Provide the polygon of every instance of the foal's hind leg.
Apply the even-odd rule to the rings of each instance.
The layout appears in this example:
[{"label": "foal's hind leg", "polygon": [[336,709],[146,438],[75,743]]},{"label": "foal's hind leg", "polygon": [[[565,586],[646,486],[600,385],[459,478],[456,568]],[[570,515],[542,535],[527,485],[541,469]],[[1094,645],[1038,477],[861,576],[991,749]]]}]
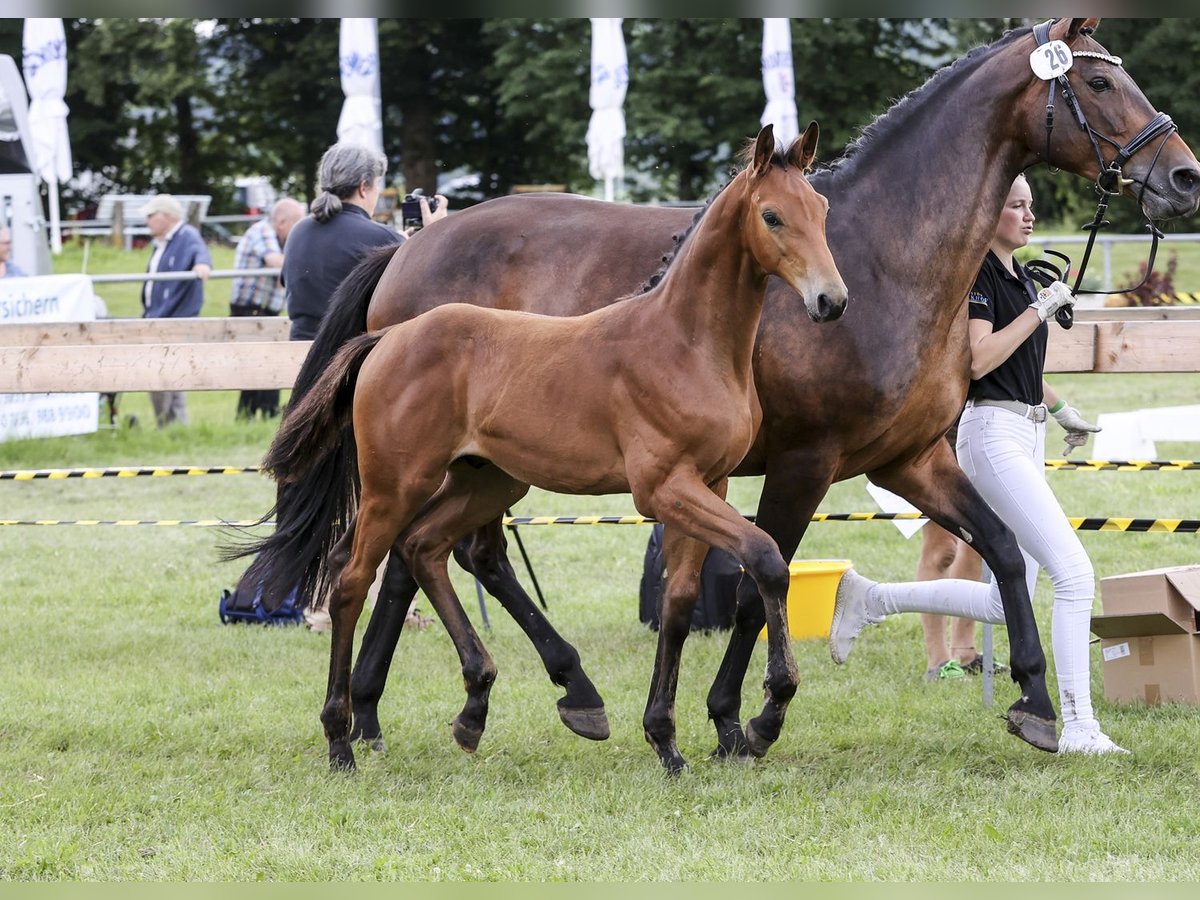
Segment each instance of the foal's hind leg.
[{"label": "foal's hind leg", "polygon": [[467,697],[464,707],[453,723],[454,739],[465,751],[474,752],[485,729],[490,690],[496,676],[496,667],[471,624],[451,584],[446,563],[455,543],[470,532],[497,518],[502,511],[525,495],[529,488],[490,464],[480,467],[459,460],[451,468],[443,486],[400,539],[404,559],[443,623],[459,654]]},{"label": "foal's hind leg", "polygon": [[367,593],[379,565],[393,541],[406,512],[401,505],[365,493],[358,516],[332,550],[329,563],[335,575],[335,586],[329,603],[332,626],[330,667],[326,701],[320,716],[329,745],[330,766],[334,769],[353,769],[355,764],[350,742],[351,708],[349,685],[354,632]]},{"label": "foal's hind leg", "polygon": [[575,648],[561,637],[521,586],[506,554],[507,545],[501,521],[497,519],[472,534],[456,546],[454,553],[460,565],[475,575],[490,594],[498,599],[508,613],[527,635],[540,657],[552,682],[566,689],[566,694],[557,701],[560,719],[574,733],[592,740],[603,740],[609,738],[610,730],[602,699],[582,667],[579,655]]}]

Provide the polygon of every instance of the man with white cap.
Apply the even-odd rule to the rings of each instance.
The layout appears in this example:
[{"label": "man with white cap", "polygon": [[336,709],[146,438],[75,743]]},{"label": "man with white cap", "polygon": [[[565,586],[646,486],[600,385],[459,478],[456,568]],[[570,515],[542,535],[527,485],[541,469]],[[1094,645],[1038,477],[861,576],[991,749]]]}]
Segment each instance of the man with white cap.
[{"label": "man with white cap", "polygon": [[[192,272],[198,277],[194,280],[172,281],[146,281],[143,292],[144,318],[199,317],[204,300],[204,283],[213,268],[211,256],[198,230],[184,222],[182,205],[170,194],[159,194],[143,205],[142,212],[154,242],[154,251],[147,268],[149,273]],[[162,428],[173,422],[187,423],[186,398],[182,391],[150,392],[158,427]]]}]

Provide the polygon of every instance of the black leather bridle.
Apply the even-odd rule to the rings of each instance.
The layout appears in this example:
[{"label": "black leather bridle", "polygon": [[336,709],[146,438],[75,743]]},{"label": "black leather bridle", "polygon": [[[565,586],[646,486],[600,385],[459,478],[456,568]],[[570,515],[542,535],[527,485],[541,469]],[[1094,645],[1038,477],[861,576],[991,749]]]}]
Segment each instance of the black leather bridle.
[{"label": "black leather bridle", "polygon": [[[1088,136],[1100,170],[1096,183],[1100,198],[1094,220],[1082,228],[1090,233],[1084,254],[1071,293],[1104,294],[1126,293],[1141,287],[1149,277],[1155,261],[1159,239],[1163,237],[1162,232],[1147,218],[1147,227],[1153,239],[1144,277],[1136,286],[1115,291],[1082,290],[1080,286],[1099,230],[1111,224],[1104,219],[1110,199],[1127,183],[1122,174],[1123,167],[1131,157],[1155,140],[1161,138],[1138,196],[1140,208],[1149,178],[1170,135],[1178,129],[1169,115],[1160,111],[1124,146],[1091,126],[1065,72],[1049,80],[1046,110],[1046,163],[1050,165],[1051,138],[1054,122],[1056,94],[1060,93],[1078,125]],[[1099,59],[1119,67],[1122,62],[1121,58],[1097,51],[1073,51],[1073,56]],[[1039,47],[1048,43],[1053,19],[1034,26],[1033,33]],[[1073,314],[1070,307],[1058,310],[1055,317],[1065,329],[1073,325]],[[1113,159],[1106,163],[1100,145],[1101,140],[1117,149]],[[1066,260],[1069,273],[1070,262]]]}]

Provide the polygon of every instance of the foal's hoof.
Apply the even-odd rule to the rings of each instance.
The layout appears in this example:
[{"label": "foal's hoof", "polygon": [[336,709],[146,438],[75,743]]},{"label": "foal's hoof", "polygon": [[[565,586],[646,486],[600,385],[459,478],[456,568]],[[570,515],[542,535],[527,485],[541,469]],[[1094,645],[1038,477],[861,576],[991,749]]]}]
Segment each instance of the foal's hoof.
[{"label": "foal's hoof", "polygon": [[1008,732],[1038,749],[1052,753],[1057,753],[1058,743],[1055,720],[1043,718],[1021,710],[1009,709],[1005,717]]},{"label": "foal's hoof", "polygon": [[477,749],[483,734],[482,728],[468,726],[462,721],[461,716],[456,716],[452,724],[452,731],[454,739],[461,749],[469,753],[474,753]]},{"label": "foal's hoof", "polygon": [[610,728],[604,707],[580,709],[566,707],[559,700],[558,707],[560,718],[564,725],[574,733],[589,740],[600,741],[608,739],[610,735]]}]

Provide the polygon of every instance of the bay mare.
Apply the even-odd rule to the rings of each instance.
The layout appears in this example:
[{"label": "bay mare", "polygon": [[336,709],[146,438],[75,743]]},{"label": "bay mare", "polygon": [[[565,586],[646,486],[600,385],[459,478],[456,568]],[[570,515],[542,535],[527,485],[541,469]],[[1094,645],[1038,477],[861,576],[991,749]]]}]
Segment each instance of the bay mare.
[{"label": "bay mare", "polygon": [[[968,483],[942,436],[962,409],[969,378],[964,297],[980,265],[1008,188],[1018,172],[1046,162],[1091,180],[1100,174],[1090,139],[1063,108],[1048,141],[1045,124],[1047,84],[1033,76],[1028,60],[1036,41],[1028,27],[1008,34],[940,71],[866,128],[841,162],[809,179],[831,201],[827,237],[854,299],[845,317],[819,329],[794,312],[795,300],[781,281],[770,284],[753,363],[764,419],[754,446],[733,474],[766,475],[756,519],[789,559],[798,547],[812,514],[831,483],[866,473],[978,548],[1000,583],[1011,650],[1010,666],[1022,695],[1008,711],[1008,728],[1035,747],[1056,749],[1055,714],[1045,686],[1045,662],[1015,540]],[[369,259],[341,287],[296,383],[296,396],[305,393],[341,344],[355,334],[404,321],[451,298],[468,297],[475,304],[568,316],[595,309],[634,289],[657,268],[693,215],[690,210],[631,206],[560,195],[523,196],[492,200],[426,228],[399,251]],[[553,681],[566,689],[558,708],[600,713],[603,704],[573,648],[556,633],[516,582],[497,520],[456,549],[456,556],[528,631]],[[1117,141],[1126,141],[1153,117],[1153,108],[1128,73],[1092,37],[1096,19],[1055,22],[1050,35],[1080,52],[1068,76],[1088,120]],[[296,526],[308,505],[334,502],[325,485],[354,477],[351,434],[311,481],[279,489],[276,533],[251,550],[265,551],[243,578],[255,581],[279,566],[267,593],[282,598],[316,540],[327,550],[337,535],[308,535]],[[398,554],[392,554],[379,600],[363,641],[352,684],[356,735],[383,745],[377,707],[414,584]],[[743,680],[765,611],[753,585],[744,580],[728,650],[707,698],[721,756],[762,751],[777,735],[758,730],[760,743],[748,748],[739,717]],[[1155,220],[1189,215],[1200,201],[1200,169],[1187,145],[1176,134],[1133,155],[1124,169],[1129,197],[1141,195],[1144,212]]]},{"label": "bay mare", "polygon": [[710,545],[733,554],[758,586],[768,610],[767,696],[761,719],[776,732],[798,682],[786,621],[788,568],[774,541],[724,502],[727,475],[746,454],[762,420],[750,364],[769,275],[777,275],[793,289],[794,315],[804,310],[812,321],[832,321],[846,308],[846,289],[824,239],[827,204],[804,177],[815,156],[818,130],[815,122],[783,152],[776,152],[773,126],[765,126],[747,152],[748,165],[711,202],[658,285],[649,293],[578,316],[556,317],[451,302],[422,317],[349,341],[282,424],[263,465],[281,483],[303,480],[352,416],[361,480],[357,513],[328,557],[308,561],[325,572],[333,628],[328,693],[322,716],[334,768],[352,768],[350,675],[354,630],[376,570],[393,545],[430,599],[460,653],[468,700],[453,725],[460,746],[473,752],[482,734],[496,669],[456,596],[446,568],[458,540],[499,516],[534,485],[566,494],[631,493],[638,510],[665,523],[664,544],[669,572],[659,643],[644,720],[646,735],[666,769],[677,773],[686,763],[676,747],[674,709],[679,660],[698,587],[698,571]]}]

